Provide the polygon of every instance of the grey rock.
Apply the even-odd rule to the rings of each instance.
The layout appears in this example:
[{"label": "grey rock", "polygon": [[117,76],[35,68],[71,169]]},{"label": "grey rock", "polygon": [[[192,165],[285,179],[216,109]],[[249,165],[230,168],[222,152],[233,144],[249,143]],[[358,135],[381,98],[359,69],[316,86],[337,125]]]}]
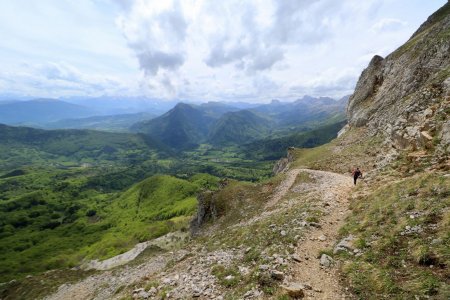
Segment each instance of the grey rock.
[{"label": "grey rock", "polygon": [[142,292],[140,291],[145,291],[145,289],[143,288],[139,288],[134,290],[133,289],[133,294],[136,294]]},{"label": "grey rock", "polygon": [[320,259],[320,265],[325,267],[327,268],[331,267],[334,263],[334,260],[329,256],[325,254],[322,254],[321,258]]},{"label": "grey rock", "polygon": [[433,239],[431,242],[432,245],[441,244],[442,243],[442,239],[440,238],[435,238],[437,239]]},{"label": "grey rock", "polygon": [[315,222],[311,222],[307,225],[318,228],[321,228],[321,225],[319,223]]},{"label": "grey rock", "polygon": [[229,275],[227,276],[223,279],[230,281],[234,279],[235,277],[233,275]]},{"label": "grey rock", "polygon": [[281,287],[285,292],[285,293],[291,297],[296,298],[303,298],[305,295],[304,291],[305,287],[301,284],[297,283],[292,283],[285,285],[281,285]]},{"label": "grey rock", "polygon": [[280,280],[280,281],[284,279],[284,273],[277,270],[271,270],[270,274],[272,278],[276,280]]},{"label": "grey rock", "polygon": [[294,254],[291,256],[292,260],[293,260],[297,262],[301,262],[301,258],[296,254]]},{"label": "grey rock", "polygon": [[335,254],[341,251],[347,251],[352,252],[354,249],[352,245],[352,242],[354,239],[353,235],[349,235],[341,240],[335,247],[333,251],[334,255]]},{"label": "grey rock", "polygon": [[318,240],[321,241],[326,241],[326,236],[322,235],[318,237]]}]

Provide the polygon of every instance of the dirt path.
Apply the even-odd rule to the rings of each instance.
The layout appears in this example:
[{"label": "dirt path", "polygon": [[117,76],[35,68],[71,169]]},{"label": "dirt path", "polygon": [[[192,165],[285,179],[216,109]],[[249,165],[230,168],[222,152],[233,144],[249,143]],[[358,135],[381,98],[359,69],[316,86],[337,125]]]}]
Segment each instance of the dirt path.
[{"label": "dirt path", "polygon": [[[293,282],[306,283],[312,287],[312,290],[306,290],[306,294],[305,299],[348,299],[341,287],[338,281],[337,271],[335,267],[327,268],[321,266],[320,261],[317,257],[321,249],[330,249],[336,242],[338,230],[343,224],[345,217],[349,212],[347,199],[351,192],[352,182],[350,177],[334,173],[314,170],[302,169],[297,171],[308,173],[314,180],[314,184],[306,188],[309,190],[313,186],[314,193],[318,193],[320,200],[317,204],[322,207],[325,215],[321,218],[320,223],[321,227],[312,229],[306,236],[304,241],[300,244],[296,250],[297,255],[301,258],[301,262],[295,265],[293,275]],[[293,187],[294,190],[300,188],[301,190],[301,185],[298,187]]]},{"label": "dirt path", "polygon": [[294,169],[287,172],[286,177],[280,184],[275,191],[271,199],[266,203],[265,208],[266,209],[270,208],[277,204],[283,196],[287,193],[294,183],[297,177],[297,176],[302,169]]}]

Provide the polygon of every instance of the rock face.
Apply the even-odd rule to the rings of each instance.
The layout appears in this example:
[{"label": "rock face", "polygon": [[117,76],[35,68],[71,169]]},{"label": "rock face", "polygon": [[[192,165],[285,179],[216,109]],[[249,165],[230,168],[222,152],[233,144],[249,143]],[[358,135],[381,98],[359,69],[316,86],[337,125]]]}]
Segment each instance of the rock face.
[{"label": "rock face", "polygon": [[274,166],[272,171],[274,175],[276,175],[283,172],[287,170],[290,162],[294,161],[293,150],[296,148],[292,147],[289,147],[287,151],[287,156],[286,158],[282,158],[276,162]]},{"label": "rock face", "polygon": [[448,117],[450,97],[450,3],[447,3],[429,18],[405,44],[385,58],[375,56],[361,75],[357,84],[354,94],[350,97],[347,112],[349,125],[355,127],[367,126],[372,134],[384,134],[389,142],[397,149],[411,148],[415,149],[430,146],[434,137],[446,136],[440,139],[445,151],[448,151],[448,142],[444,145],[448,132],[448,124],[442,122]]},{"label": "rock face", "polygon": [[[216,197],[217,194],[212,191],[206,191],[197,195],[198,205],[197,213],[191,221],[190,225],[191,233],[196,234],[202,225],[207,222],[211,220],[215,220],[220,215],[221,211],[221,207],[220,202]],[[219,188],[222,189],[226,187],[229,183],[227,179],[224,179],[219,182]]]},{"label": "rock face", "polygon": [[217,216],[217,210],[214,199],[214,193],[210,191],[207,191],[202,193],[197,196],[198,204],[197,215],[192,219],[191,224],[191,231],[194,235],[204,223],[210,220],[214,220]]}]

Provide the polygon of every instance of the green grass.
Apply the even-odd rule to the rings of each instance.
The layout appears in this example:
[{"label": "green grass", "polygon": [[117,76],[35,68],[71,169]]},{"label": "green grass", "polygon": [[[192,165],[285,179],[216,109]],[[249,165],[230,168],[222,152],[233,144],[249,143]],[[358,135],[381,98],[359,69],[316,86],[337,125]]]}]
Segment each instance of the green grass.
[{"label": "green grass", "polygon": [[341,138],[333,140],[329,143],[310,149],[300,148],[293,151],[294,158],[293,167],[303,167],[340,173],[350,173],[353,167],[359,166],[363,171],[367,171],[373,168],[375,157],[383,139],[377,136],[373,137],[367,136],[364,128],[355,128],[345,133]]},{"label": "green grass", "polygon": [[[352,214],[347,223],[341,230],[343,236],[351,233],[358,238],[356,245],[364,251],[361,257],[342,256],[346,262],[343,269],[345,275],[353,291],[360,297],[366,299],[372,299],[378,295],[388,296],[394,299],[401,299],[432,296],[438,299],[445,299],[450,296],[448,286],[448,266],[450,262],[449,250],[448,246],[450,241],[450,216],[446,209],[450,204],[450,182],[443,175],[423,173],[386,186],[384,185],[368,196],[357,198],[352,204]],[[410,233],[404,233],[407,227],[421,226],[422,232]]]},{"label": "green grass", "polygon": [[22,176],[30,176],[35,185],[53,186],[53,189],[48,188],[41,191],[24,193],[20,192],[13,198],[13,190],[8,194],[11,198],[0,203],[0,250],[0,282],[30,274],[34,274],[51,269],[76,266],[82,259],[107,258],[124,252],[133,247],[136,243],[155,238],[175,230],[186,229],[197,204],[195,195],[205,188],[215,188],[219,179],[206,174],[199,174],[189,180],[184,180],[168,176],[155,176],[140,182],[121,194],[103,194],[90,190],[80,189],[85,178],[70,177],[61,183],[65,183],[63,190],[47,176],[36,178],[36,174],[32,173]]}]

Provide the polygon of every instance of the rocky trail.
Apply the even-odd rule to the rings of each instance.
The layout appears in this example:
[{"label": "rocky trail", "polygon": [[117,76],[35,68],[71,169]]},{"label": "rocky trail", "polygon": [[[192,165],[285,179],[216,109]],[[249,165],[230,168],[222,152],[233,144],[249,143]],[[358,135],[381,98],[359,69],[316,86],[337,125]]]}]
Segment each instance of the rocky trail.
[{"label": "rocky trail", "polygon": [[277,188],[274,193],[271,199],[266,203],[265,208],[266,209],[268,209],[274,206],[279,202],[281,198],[283,198],[292,186],[294,183],[299,173],[302,169],[294,169],[287,172],[286,177]]},{"label": "rocky trail", "polygon": [[320,226],[316,227],[312,227],[296,250],[296,256],[297,262],[293,270],[291,282],[285,284],[287,287],[302,284],[309,288],[304,288],[305,296],[306,299],[349,299],[339,283],[336,265],[331,257],[322,254],[319,261],[317,257],[320,250],[333,248],[337,241],[339,228],[343,225],[344,220],[349,211],[348,204],[348,200],[352,187],[351,177],[329,172],[304,169],[298,170],[307,173],[315,179],[314,188],[314,193],[319,193],[320,204],[323,208],[324,214],[320,221]]}]

